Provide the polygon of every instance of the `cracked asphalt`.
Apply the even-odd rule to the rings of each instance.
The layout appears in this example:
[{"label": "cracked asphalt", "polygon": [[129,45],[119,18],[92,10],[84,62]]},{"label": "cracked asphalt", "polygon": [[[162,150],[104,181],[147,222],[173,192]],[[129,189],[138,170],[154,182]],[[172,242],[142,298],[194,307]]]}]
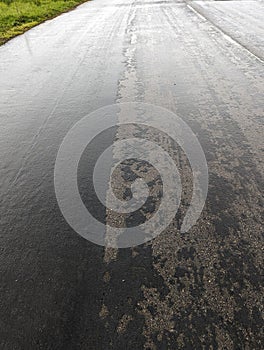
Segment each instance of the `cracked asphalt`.
[{"label": "cracked asphalt", "polygon": [[[60,350],[87,349],[91,350],[190,349],[262,350],[264,345],[263,322],[263,137],[264,133],[263,112],[264,6],[262,1],[207,1],[93,0],[72,11],[40,25],[0,47],[0,203],[1,207],[0,260],[0,348],[6,350],[56,349]],[[117,196],[124,199],[131,198],[130,185],[138,177],[145,177],[151,185],[151,199],[137,215],[118,218],[100,207],[89,191],[92,177],[88,170],[91,156],[95,160],[105,146],[128,135],[153,138],[170,152],[182,175],[184,194],[179,210],[170,226],[154,240],[134,248],[118,249],[97,246],[78,235],[65,221],[58,206],[54,189],[54,166],[59,146],[70,128],[79,120],[100,107],[121,102],[142,102],[164,107],[180,116],[192,129],[202,146],[208,163],[209,183],[207,200],[199,220],[187,233],[180,233],[179,227],[189,203],[192,184],[190,168],[184,152],[168,138],[152,130],[119,127],[98,138],[84,154],[80,165],[78,183],[83,201],[101,221],[130,227],[148,219],[157,208],[161,193],[159,176],[149,164],[130,159],[116,171],[113,181]],[[130,118],[125,112],[118,117],[123,122]]]}]

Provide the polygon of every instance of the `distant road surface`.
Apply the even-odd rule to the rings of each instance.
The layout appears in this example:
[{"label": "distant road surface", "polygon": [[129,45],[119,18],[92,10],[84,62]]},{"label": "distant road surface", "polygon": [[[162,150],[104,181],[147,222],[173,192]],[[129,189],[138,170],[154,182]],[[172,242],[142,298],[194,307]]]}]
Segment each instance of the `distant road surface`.
[{"label": "distant road surface", "polygon": [[[40,25],[0,47],[0,198],[1,208],[0,225],[0,348],[4,350],[67,350],[214,349],[263,350],[263,220],[264,126],[263,117],[264,3],[260,1],[223,1],[95,0],[85,3],[73,11]],[[203,148],[208,163],[209,179],[208,195],[204,209],[196,225],[186,234],[179,233],[176,217],[173,225],[151,242],[134,248],[114,250],[95,245],[75,233],[62,216],[55,197],[53,177],[55,160],[60,144],[70,128],[83,117],[102,106],[128,101],[148,103],[163,107],[176,113],[192,128]],[[183,178],[188,176],[183,167]]]}]

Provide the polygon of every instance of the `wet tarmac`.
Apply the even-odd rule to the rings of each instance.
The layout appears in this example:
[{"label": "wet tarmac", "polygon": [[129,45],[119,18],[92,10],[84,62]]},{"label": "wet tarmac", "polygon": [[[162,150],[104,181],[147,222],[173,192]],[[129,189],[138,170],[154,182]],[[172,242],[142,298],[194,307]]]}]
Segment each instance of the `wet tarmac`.
[{"label": "wet tarmac", "polygon": [[[5,350],[66,349],[116,350],[133,349],[233,349],[262,350],[264,341],[263,330],[263,131],[263,3],[259,1],[201,1],[193,2],[171,1],[94,0],[33,29],[0,47],[0,182],[1,186],[0,303],[0,348]],[[57,153],[64,136],[77,121],[100,107],[121,102],[142,102],[164,107],[179,115],[192,129],[203,147],[209,170],[209,187],[205,207],[196,225],[187,233],[180,233],[179,226],[188,203],[190,170],[185,157],[176,146],[165,140],[185,180],[186,198],[168,229],[152,241],[134,248],[116,249],[98,246],[82,238],[65,221],[58,206],[54,189],[54,167]],[[127,132],[121,129],[100,137],[84,155],[78,180],[83,201],[102,222],[116,221],[90,194],[89,179],[92,175],[87,171],[86,160],[90,153],[95,158],[102,148]],[[147,164],[127,163],[120,173],[128,183],[146,171]],[[122,224],[132,226],[138,221],[144,221],[149,213],[156,210],[154,200],[135,217],[123,219]],[[153,199],[160,188],[154,186]]]}]

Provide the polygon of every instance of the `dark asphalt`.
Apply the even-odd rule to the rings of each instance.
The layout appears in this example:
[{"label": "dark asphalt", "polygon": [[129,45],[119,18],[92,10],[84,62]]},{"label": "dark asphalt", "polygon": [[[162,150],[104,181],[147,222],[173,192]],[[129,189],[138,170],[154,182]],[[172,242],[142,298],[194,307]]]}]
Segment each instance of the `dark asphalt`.
[{"label": "dark asphalt", "polygon": [[[263,1],[200,1],[196,2],[133,0],[95,0],[35,28],[0,47],[0,182],[1,187],[0,282],[0,350],[33,349],[72,350],[209,349],[262,350],[264,345],[263,324],[263,137],[264,133],[263,112]],[[97,246],[77,235],[64,219],[59,209],[54,192],[54,164],[59,147],[67,131],[81,118],[102,106],[129,101],[147,102],[164,107],[180,115],[194,131],[204,150],[209,170],[209,185],[207,201],[199,221],[188,233],[180,234],[179,227],[185,208],[184,202],[171,227],[150,243],[130,249],[115,250]],[[176,147],[173,151],[188,188],[189,169],[184,156]]]}]

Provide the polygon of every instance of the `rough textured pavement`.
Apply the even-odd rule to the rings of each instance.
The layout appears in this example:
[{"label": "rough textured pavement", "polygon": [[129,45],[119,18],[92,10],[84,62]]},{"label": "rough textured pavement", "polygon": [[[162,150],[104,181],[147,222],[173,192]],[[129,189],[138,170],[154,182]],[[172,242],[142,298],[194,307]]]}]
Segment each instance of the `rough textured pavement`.
[{"label": "rough textured pavement", "polygon": [[[0,47],[0,134],[1,233],[0,256],[0,348],[5,350],[66,349],[233,349],[262,350],[263,344],[263,148],[263,3],[259,1],[227,1],[187,3],[178,1],[120,0],[95,0],[38,27]],[[59,146],[70,127],[84,116],[102,106],[127,101],[147,102],[170,109],[181,116],[195,132],[205,152],[209,169],[209,190],[205,208],[197,224],[186,234],[180,234],[178,228],[181,218],[178,214],[169,229],[149,244],[130,249],[116,251],[97,246],[78,236],[65,221],[56,202],[53,183],[53,168]],[[175,154],[184,176],[189,177],[184,155],[176,149]]]}]

